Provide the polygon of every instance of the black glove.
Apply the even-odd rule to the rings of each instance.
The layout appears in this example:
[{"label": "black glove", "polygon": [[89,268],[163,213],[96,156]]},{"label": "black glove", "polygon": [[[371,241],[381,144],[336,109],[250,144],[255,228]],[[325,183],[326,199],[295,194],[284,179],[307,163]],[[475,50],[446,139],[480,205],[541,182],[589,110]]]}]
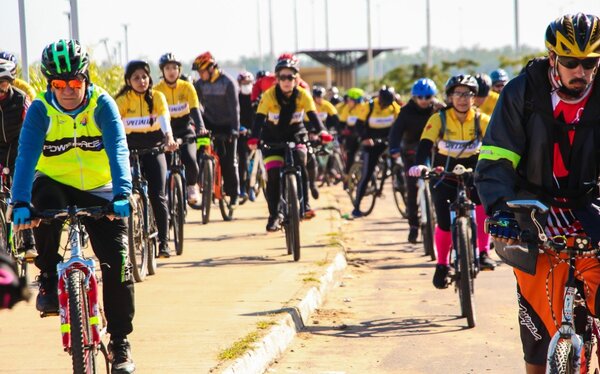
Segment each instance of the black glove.
[{"label": "black glove", "polygon": [[517,221],[513,213],[505,211],[496,211],[493,216],[486,219],[485,227],[487,233],[494,237],[504,239],[513,239],[517,240],[520,238],[521,230]]}]

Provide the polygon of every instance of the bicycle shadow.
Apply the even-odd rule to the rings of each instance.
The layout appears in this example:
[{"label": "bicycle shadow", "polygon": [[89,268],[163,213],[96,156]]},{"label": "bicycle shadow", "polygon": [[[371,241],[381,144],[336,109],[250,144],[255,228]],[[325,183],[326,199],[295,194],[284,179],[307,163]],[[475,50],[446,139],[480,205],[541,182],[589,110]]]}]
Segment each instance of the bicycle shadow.
[{"label": "bicycle shadow", "polygon": [[159,269],[163,268],[168,269],[189,268],[194,267],[221,267],[228,266],[251,265],[275,265],[288,263],[289,261],[280,260],[271,256],[241,256],[237,257],[227,257],[209,258],[197,261],[179,261],[159,262],[157,265]]}]

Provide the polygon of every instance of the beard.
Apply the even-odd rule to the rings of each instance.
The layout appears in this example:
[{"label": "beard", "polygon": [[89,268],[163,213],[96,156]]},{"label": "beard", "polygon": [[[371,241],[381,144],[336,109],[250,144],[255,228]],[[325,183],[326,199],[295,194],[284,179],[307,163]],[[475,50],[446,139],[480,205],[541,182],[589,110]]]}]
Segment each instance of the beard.
[{"label": "beard", "polygon": [[587,88],[589,83],[584,79],[582,78],[576,78],[569,81],[570,86],[571,85],[577,83],[581,83],[584,85],[580,88],[570,88],[566,87],[563,83],[559,89],[560,92],[571,97],[575,98],[579,98],[586,89]]}]

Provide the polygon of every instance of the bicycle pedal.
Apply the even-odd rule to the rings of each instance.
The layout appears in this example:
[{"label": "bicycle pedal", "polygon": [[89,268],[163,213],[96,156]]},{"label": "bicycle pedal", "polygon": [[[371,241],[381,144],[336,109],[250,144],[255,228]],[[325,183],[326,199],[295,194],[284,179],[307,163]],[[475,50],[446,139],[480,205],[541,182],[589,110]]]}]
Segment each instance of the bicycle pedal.
[{"label": "bicycle pedal", "polygon": [[48,317],[59,316],[59,311],[43,311],[45,312],[40,312],[40,317],[43,318]]}]

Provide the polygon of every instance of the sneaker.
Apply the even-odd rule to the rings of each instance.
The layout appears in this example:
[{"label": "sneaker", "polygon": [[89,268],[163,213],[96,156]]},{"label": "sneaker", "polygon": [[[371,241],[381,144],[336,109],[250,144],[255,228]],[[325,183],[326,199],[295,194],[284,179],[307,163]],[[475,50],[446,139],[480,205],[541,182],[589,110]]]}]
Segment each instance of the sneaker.
[{"label": "sneaker", "polygon": [[197,184],[193,184],[195,185],[187,186],[187,192],[188,204],[193,205],[194,205],[198,204],[200,199],[199,188]]},{"label": "sneaker", "polygon": [[449,276],[448,278],[450,267],[447,265],[441,264],[437,264],[436,267],[435,273],[433,278],[433,282],[434,286],[438,289],[443,289],[447,288],[450,283],[449,280]]},{"label": "sneaker", "polygon": [[313,218],[317,215],[316,214],[315,210],[309,208],[304,212],[304,216],[301,218],[308,220]]},{"label": "sneaker", "polygon": [[280,225],[278,217],[269,217],[268,220],[266,227],[266,231],[269,232],[275,232],[279,230],[280,229]]},{"label": "sneaker", "polygon": [[134,373],[136,368],[134,363],[131,357],[131,348],[127,338],[122,339],[115,339],[110,341],[108,346],[109,358],[111,362],[111,374],[129,374]]},{"label": "sneaker", "polygon": [[159,252],[158,257],[161,258],[169,258],[170,256],[170,249],[167,243],[160,243],[159,248]]},{"label": "sneaker", "polygon": [[495,260],[494,260],[490,257],[488,252],[481,252],[479,256],[479,261],[480,269],[483,271],[491,271],[495,270],[496,265],[497,265]]},{"label": "sneaker", "polygon": [[252,188],[249,190],[248,197],[251,202],[254,202],[256,198],[255,192],[253,188]]},{"label": "sneaker", "polygon": [[58,293],[58,278],[57,274],[42,273],[37,279],[39,286],[39,292],[36,301],[36,309],[45,314],[57,314],[59,310]]},{"label": "sneaker", "polygon": [[360,211],[361,210],[354,208],[351,214],[353,218],[360,218],[364,216],[364,214]]},{"label": "sneaker", "polygon": [[418,227],[412,226],[411,226],[409,231],[408,238],[408,242],[412,244],[416,244],[417,243],[418,235]]},{"label": "sneaker", "polygon": [[309,187],[310,187],[311,195],[315,200],[318,199],[319,199],[319,191],[315,183],[311,183]]}]

